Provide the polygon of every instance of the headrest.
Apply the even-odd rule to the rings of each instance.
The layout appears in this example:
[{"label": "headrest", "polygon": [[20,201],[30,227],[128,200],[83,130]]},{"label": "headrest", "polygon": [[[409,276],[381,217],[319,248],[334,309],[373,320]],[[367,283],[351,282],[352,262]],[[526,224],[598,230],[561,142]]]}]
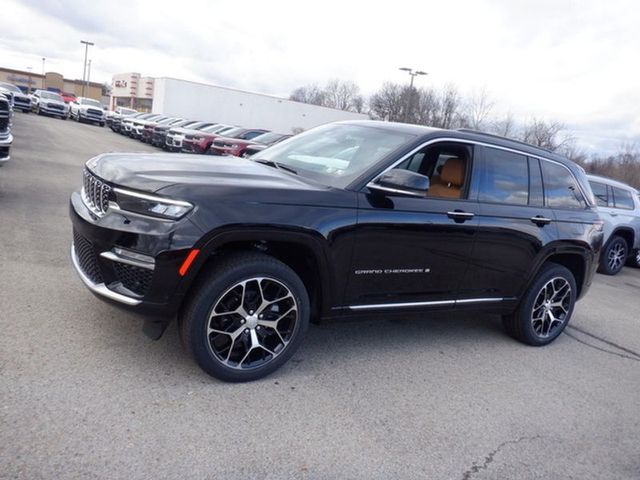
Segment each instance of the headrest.
[{"label": "headrest", "polygon": [[454,157],[450,158],[444,163],[440,177],[443,182],[457,187],[461,186],[464,182],[464,175],[465,165],[462,159]]}]

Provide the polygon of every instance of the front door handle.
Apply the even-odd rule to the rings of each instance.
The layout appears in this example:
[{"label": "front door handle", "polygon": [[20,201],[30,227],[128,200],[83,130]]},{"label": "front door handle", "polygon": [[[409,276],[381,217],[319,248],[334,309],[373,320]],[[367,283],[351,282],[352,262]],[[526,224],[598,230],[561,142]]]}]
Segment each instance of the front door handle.
[{"label": "front door handle", "polygon": [[548,218],[538,215],[530,218],[531,221],[535,224],[541,227],[550,223],[551,223],[552,220]]},{"label": "front door handle", "polygon": [[447,216],[451,219],[452,219],[457,223],[462,223],[473,218],[475,215],[474,213],[466,212],[459,210],[455,210],[453,211],[449,211],[447,212]]}]

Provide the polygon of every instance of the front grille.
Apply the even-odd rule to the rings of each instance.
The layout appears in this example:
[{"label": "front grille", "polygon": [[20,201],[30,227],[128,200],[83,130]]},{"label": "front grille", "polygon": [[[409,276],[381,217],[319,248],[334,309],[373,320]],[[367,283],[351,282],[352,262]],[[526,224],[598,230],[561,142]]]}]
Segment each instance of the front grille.
[{"label": "front grille", "polygon": [[118,262],[113,262],[114,269],[119,281],[128,289],[137,295],[144,296],[148,289],[152,279],[153,271],[148,269],[138,267]]},{"label": "front grille", "polygon": [[4,130],[8,129],[9,122],[9,118],[7,114],[6,117],[3,113],[3,112],[0,111],[0,131],[4,131]]},{"label": "front grille", "polygon": [[111,187],[102,181],[85,169],[83,173],[83,186],[82,197],[84,202],[92,211],[98,215],[104,215],[108,209]]},{"label": "front grille", "polygon": [[91,243],[74,230],[73,234],[74,238],[74,248],[79,265],[83,273],[94,283],[103,283],[103,279],[95,252]]},{"label": "front grille", "polygon": [[88,108],[87,110],[87,114],[96,115],[101,117],[103,112],[100,110]]},{"label": "front grille", "polygon": [[51,103],[47,105],[49,108],[62,111],[64,108],[64,106],[57,104],[51,104]]}]

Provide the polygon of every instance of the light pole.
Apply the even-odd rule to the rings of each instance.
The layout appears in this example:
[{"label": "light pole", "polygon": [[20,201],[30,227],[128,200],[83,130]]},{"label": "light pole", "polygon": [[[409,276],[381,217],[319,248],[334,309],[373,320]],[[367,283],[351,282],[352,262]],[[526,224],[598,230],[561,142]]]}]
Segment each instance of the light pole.
[{"label": "light pole", "polygon": [[421,75],[428,75],[428,73],[423,71],[415,70],[405,67],[401,67],[399,70],[408,72],[411,77],[408,96],[407,97],[407,104],[404,117],[404,122],[407,122],[408,120],[412,100],[413,92],[413,86],[415,77]]},{"label": "light pole", "polygon": [[42,57],[42,74],[44,77],[45,73],[45,64],[46,58],[44,57]]},{"label": "light pole", "polygon": [[31,78],[32,67],[28,65],[27,69],[29,73],[28,74],[28,89],[27,94],[30,94],[31,92],[31,88],[32,76]]},{"label": "light pole", "polygon": [[87,85],[88,86],[90,82],[91,64],[91,59],[89,59],[88,62],[87,79],[86,83]]},{"label": "light pole", "polygon": [[83,80],[81,92],[81,96],[84,96],[85,92],[85,87],[86,71],[87,63],[88,47],[94,45],[94,43],[82,40],[81,39],[80,43],[85,45],[85,54],[84,58],[83,75]]}]

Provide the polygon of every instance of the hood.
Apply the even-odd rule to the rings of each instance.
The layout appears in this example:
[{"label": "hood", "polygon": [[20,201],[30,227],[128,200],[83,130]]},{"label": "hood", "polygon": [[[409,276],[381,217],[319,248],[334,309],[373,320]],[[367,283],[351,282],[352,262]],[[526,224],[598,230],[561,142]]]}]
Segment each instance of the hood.
[{"label": "hood", "polygon": [[288,190],[292,189],[317,190],[327,188],[286,172],[249,160],[235,157],[182,155],[172,154],[106,153],[89,160],[86,165],[91,172],[110,183],[127,188],[150,192],[154,192],[173,185],[185,185],[191,188],[217,186],[235,190],[240,189],[244,192],[256,189],[275,189]]},{"label": "hood", "polygon": [[220,136],[216,138],[216,141],[220,141],[234,144],[239,145],[246,145],[257,144],[254,141],[234,138],[230,137]]}]

